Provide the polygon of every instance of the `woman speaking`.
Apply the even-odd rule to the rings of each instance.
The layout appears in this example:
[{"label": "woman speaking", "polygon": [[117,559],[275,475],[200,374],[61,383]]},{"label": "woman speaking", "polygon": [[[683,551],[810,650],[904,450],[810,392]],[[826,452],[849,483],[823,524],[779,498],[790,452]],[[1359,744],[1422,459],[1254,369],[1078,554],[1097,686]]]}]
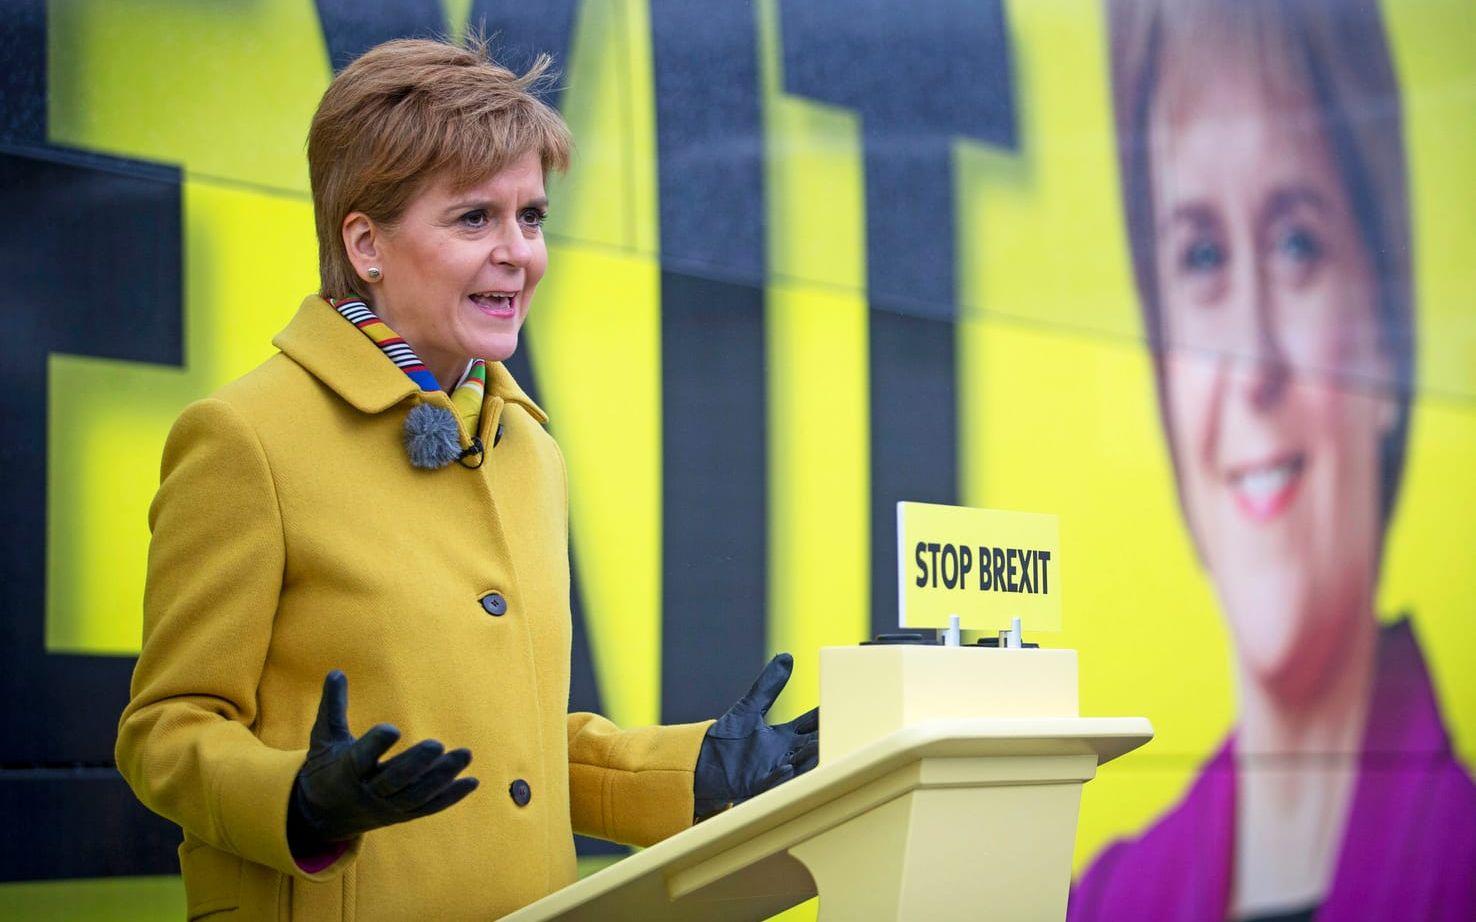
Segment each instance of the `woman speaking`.
[{"label": "woman speaking", "polygon": [[143,645],[117,739],[117,765],[144,804],[183,827],[180,855],[190,918],[494,918],[574,881],[573,832],[647,845],[815,765],[819,715],[770,726],[763,717],[793,668],[786,654],[773,659],[748,694],[716,722],[622,730],[595,714],[568,714],[571,634],[565,469],[545,416],[499,362],[511,355],[549,259],[543,233],[546,174],[566,169],[571,141],[563,120],[532,93],[549,61],[545,57],[520,77],[488,60],[484,46],[407,39],[378,46],[350,65],[328,87],[311,125],[308,148],[322,284],[274,341],[280,354],[183,412],[167,439],[151,521]]}]

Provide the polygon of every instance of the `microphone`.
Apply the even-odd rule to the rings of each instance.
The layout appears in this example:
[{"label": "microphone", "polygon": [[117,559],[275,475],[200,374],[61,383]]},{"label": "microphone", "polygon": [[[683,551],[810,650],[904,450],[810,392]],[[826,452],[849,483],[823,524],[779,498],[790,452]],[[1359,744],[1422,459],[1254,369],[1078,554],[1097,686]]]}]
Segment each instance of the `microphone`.
[{"label": "microphone", "polygon": [[[471,445],[463,450],[460,446],[456,419],[448,409],[434,404],[422,403],[413,407],[406,417],[403,430],[405,447],[412,465],[420,469],[435,470],[476,455],[483,455],[485,449],[479,438],[474,438]],[[467,467],[481,467],[480,458],[477,464]]]}]

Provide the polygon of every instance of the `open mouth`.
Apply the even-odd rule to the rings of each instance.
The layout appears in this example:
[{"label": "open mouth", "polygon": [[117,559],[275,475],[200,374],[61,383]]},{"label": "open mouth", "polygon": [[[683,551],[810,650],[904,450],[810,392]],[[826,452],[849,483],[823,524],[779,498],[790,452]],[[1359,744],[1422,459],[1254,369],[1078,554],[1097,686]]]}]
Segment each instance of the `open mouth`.
[{"label": "open mouth", "polygon": [[1305,455],[1298,453],[1279,457],[1268,462],[1244,466],[1231,471],[1229,477],[1230,486],[1237,506],[1254,521],[1263,522],[1274,518],[1289,506],[1298,491],[1305,464]]},{"label": "open mouth", "polygon": [[483,313],[489,316],[504,318],[509,318],[514,316],[516,312],[516,291],[485,291],[471,294],[469,298],[476,307]]}]

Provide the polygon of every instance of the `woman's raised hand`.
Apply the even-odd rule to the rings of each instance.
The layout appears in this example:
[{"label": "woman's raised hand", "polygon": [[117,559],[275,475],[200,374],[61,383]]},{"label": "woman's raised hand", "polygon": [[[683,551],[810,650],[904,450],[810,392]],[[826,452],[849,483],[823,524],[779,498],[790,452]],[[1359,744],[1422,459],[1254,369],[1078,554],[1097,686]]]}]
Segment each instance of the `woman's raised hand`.
[{"label": "woman's raised hand", "polygon": [[472,760],[469,749],[446,751],[438,740],[424,740],[382,763],[378,759],[401,738],[397,728],[379,723],[356,739],[349,730],[347,719],[347,677],[336,668],[326,676],[318,714],[311,733],[309,755],[294,782],[288,821],[289,843],[295,856],[311,852],[316,844],[347,840],[369,830],[425,816],[448,808],[475,790],[479,782],[473,777],[457,778]]},{"label": "woman's raised hand", "polygon": [[701,819],[815,768],[818,760],[819,713],[818,707],[786,723],[769,725],[765,717],[790,677],[793,667],[792,655],[783,652],[770,660],[748,692],[711,726],[704,737],[694,775],[694,818]]}]

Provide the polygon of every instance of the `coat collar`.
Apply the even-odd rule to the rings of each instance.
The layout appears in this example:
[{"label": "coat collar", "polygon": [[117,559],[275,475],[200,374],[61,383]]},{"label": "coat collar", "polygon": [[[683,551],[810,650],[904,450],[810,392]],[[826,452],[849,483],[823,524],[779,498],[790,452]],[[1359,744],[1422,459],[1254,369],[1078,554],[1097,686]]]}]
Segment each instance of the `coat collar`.
[{"label": "coat collar", "polygon": [[[331,305],[317,295],[309,295],[302,303],[293,319],[273,340],[273,345],[357,409],[365,413],[378,414],[421,392],[416,384],[384,356],[376,344],[344,319]],[[487,396],[521,404],[541,425],[548,423],[548,417],[521,389],[501,362],[489,362]]]}]

